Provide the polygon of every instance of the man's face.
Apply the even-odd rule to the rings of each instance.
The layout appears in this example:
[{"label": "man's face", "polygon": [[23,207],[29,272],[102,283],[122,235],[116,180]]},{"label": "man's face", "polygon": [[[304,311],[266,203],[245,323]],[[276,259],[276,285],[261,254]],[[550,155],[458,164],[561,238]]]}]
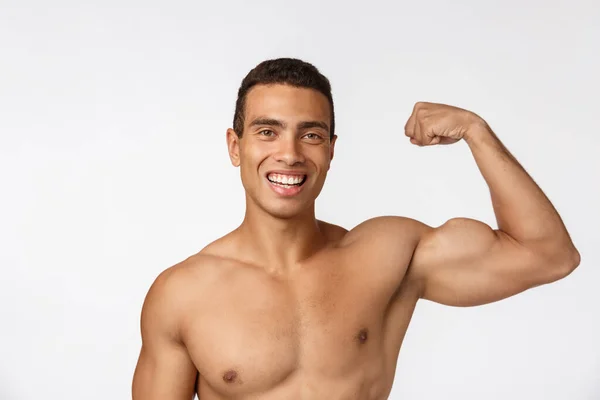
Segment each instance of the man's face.
[{"label": "man's face", "polygon": [[231,160],[234,166],[240,166],[242,182],[249,198],[262,209],[279,218],[290,218],[298,215],[312,206],[322,188],[333,157],[335,138],[329,140],[331,115],[329,102],[325,96],[316,90],[279,84],[274,85],[257,85],[250,90],[246,97],[244,131],[241,140],[231,128],[227,133],[228,143]]}]

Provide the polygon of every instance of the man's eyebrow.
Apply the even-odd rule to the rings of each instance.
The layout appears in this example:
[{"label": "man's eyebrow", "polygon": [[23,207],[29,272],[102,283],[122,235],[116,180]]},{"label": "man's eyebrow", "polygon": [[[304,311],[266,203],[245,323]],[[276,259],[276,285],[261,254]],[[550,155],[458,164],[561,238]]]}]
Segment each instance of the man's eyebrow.
[{"label": "man's eyebrow", "polygon": [[[274,126],[279,127],[284,129],[288,126],[285,122],[273,118],[263,117],[258,117],[250,123],[249,127],[260,126],[262,125],[267,126]],[[302,121],[297,124],[297,130],[304,130],[314,128],[320,128],[328,132],[329,132],[329,127],[325,122],[316,120],[314,121]]]},{"label": "man's eyebrow", "polygon": [[250,127],[262,125],[274,126],[283,128],[285,129],[287,125],[282,121],[276,119],[263,117],[258,117],[251,122],[249,126]]},{"label": "man's eyebrow", "polygon": [[328,126],[325,122],[319,121],[305,121],[298,123],[297,128],[297,129],[302,130],[314,128],[320,128],[326,131],[327,132],[329,132],[329,128]]}]

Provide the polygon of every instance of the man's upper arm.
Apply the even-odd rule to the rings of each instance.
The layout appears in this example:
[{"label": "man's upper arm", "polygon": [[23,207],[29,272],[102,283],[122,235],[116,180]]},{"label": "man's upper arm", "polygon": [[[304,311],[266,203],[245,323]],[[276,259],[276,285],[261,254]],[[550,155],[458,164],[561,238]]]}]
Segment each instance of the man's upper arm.
[{"label": "man's upper arm", "polygon": [[189,356],[187,351],[181,340],[179,329],[180,313],[185,308],[181,306],[181,299],[178,295],[177,283],[173,276],[173,271],[167,270],[155,281],[146,298],[142,312],[141,324],[142,336],[142,346],[132,385],[133,400],[188,400],[193,398],[197,371]]},{"label": "man's upper arm", "polygon": [[479,221],[463,218],[455,218],[437,228],[424,228],[409,268],[408,277],[420,285],[421,297],[439,303],[455,306],[473,306],[489,303],[509,297],[535,286],[554,281],[564,276],[562,270],[551,265],[552,260],[518,242],[502,231],[496,230]]}]

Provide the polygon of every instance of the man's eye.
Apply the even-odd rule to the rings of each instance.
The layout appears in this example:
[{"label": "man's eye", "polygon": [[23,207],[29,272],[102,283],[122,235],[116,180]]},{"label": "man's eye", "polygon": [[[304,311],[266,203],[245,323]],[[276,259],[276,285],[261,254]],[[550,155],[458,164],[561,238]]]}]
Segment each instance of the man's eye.
[{"label": "man's eye", "polygon": [[306,138],[311,139],[318,139],[321,137],[317,134],[313,133],[309,133],[305,135]]},{"label": "man's eye", "polygon": [[270,130],[263,130],[259,132],[260,135],[269,137],[274,135],[274,132]]}]

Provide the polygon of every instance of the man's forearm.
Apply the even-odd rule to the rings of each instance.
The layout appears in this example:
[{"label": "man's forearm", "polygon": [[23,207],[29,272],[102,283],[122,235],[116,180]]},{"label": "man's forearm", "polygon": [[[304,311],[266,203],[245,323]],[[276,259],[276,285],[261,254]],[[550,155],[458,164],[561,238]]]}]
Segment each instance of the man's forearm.
[{"label": "man's forearm", "polygon": [[562,257],[578,259],[579,256],[559,215],[551,203],[539,187],[510,153],[483,120],[474,123],[472,127],[465,136],[465,140],[469,146],[480,170],[489,187],[492,201],[499,229],[524,245]]}]

